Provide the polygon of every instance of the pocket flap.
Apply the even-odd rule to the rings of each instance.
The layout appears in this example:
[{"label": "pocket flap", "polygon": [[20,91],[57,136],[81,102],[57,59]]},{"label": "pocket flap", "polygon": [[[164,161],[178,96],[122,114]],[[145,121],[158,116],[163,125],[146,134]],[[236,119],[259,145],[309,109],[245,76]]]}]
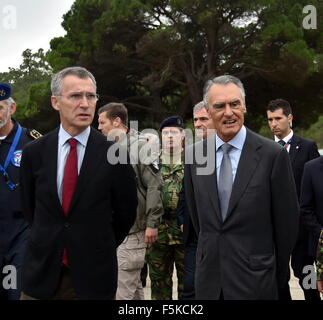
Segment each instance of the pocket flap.
[{"label": "pocket flap", "polygon": [[266,254],[264,255],[253,255],[249,256],[249,267],[253,270],[271,269],[272,268],[274,267],[275,259],[275,258],[274,254]]}]

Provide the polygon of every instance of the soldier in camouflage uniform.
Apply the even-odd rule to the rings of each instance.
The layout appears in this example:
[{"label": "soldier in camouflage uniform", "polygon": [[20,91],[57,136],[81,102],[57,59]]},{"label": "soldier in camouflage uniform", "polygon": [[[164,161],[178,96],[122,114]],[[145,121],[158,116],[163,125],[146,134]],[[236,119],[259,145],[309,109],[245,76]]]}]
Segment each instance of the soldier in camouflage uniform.
[{"label": "soldier in camouflage uniform", "polygon": [[178,116],[172,116],[164,120],[161,124],[160,129],[162,133],[162,140],[163,150],[160,161],[161,172],[163,179],[162,195],[164,210],[164,214],[158,232],[158,240],[150,246],[148,253],[149,274],[151,281],[151,300],[172,300],[172,289],[173,285],[172,278],[175,263],[178,281],[178,298],[182,296],[183,288],[184,254],[184,247],[182,241],[182,233],[177,223],[176,214],[176,210],[180,191],[184,174],[183,151],[183,142],[184,136],[183,129],[183,120]]},{"label": "soldier in camouflage uniform", "polygon": [[124,241],[117,249],[118,267],[118,286],[116,296],[117,300],[144,300],[144,293],[140,276],[141,270],[144,265],[145,260],[146,246],[157,240],[158,228],[163,212],[163,207],[161,195],[161,191],[162,181],[160,173],[153,160],[158,160],[158,154],[146,153],[148,140],[147,137],[134,130],[127,128],[128,116],[127,109],[123,104],[117,103],[110,103],[99,109],[99,130],[106,135],[128,149],[131,162],[136,175],[137,183],[137,193],[138,199],[137,216],[135,222]]},{"label": "soldier in camouflage uniform", "polygon": [[321,289],[321,293],[323,290],[323,229],[320,234],[320,236],[317,251],[317,261],[316,265],[317,271],[317,279],[319,283],[320,281],[320,286],[318,286],[320,292],[320,287]]},{"label": "soldier in camouflage uniform", "polygon": [[316,261],[317,279],[317,288],[320,293],[323,293],[323,229],[320,234],[319,243],[318,242]]}]

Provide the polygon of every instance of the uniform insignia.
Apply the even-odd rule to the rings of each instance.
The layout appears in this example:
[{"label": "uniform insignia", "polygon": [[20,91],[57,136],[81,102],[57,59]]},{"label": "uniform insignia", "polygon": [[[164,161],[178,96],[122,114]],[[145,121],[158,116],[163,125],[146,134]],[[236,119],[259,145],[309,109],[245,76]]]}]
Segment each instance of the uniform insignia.
[{"label": "uniform insignia", "polygon": [[43,136],[42,135],[42,134],[37,131],[38,130],[32,129],[34,130],[30,130],[29,133],[29,134],[32,138],[37,139]]},{"label": "uniform insignia", "polygon": [[13,154],[13,156],[11,160],[11,162],[14,166],[19,167],[20,167],[20,165],[22,154],[22,150],[16,150]]},{"label": "uniform insignia", "polygon": [[1,89],[0,92],[0,97],[4,97],[6,94],[5,90]]}]

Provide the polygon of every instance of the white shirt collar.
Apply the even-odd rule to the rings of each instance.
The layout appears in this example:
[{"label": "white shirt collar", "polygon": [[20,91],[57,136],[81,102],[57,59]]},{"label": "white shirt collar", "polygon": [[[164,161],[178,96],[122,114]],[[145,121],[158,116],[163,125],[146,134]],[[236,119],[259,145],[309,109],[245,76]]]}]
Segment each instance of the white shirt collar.
[{"label": "white shirt collar", "polygon": [[[237,149],[242,150],[246,137],[246,127],[243,125],[237,134],[230,140],[226,143],[230,143],[229,144]],[[225,143],[216,133],[215,140],[216,138],[216,144],[217,150]]]},{"label": "white shirt collar", "polygon": [[67,140],[71,138],[75,138],[77,141],[85,147],[86,147],[87,142],[90,134],[90,126],[87,127],[87,128],[77,135],[73,137],[68,133],[65,131],[61,123],[58,136],[59,138],[59,146],[63,146],[67,141]]},{"label": "white shirt collar", "polygon": [[287,136],[282,139],[280,139],[276,136],[274,136],[275,140],[275,142],[277,142],[281,140],[283,140],[286,144],[290,141],[293,136],[293,130],[291,130],[291,131]]}]

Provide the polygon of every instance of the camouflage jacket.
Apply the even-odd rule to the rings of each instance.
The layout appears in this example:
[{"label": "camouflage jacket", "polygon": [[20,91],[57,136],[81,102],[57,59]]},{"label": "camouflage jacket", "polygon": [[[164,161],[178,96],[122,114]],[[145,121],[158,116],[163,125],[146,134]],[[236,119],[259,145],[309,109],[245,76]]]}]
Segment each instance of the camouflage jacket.
[{"label": "camouflage jacket", "polygon": [[316,263],[317,275],[317,280],[323,280],[323,230],[321,230],[321,231],[318,244],[317,251]]},{"label": "camouflage jacket", "polygon": [[163,214],[163,208],[161,194],[162,181],[161,174],[156,166],[152,164],[150,159],[148,160],[144,156],[140,156],[140,152],[147,143],[147,138],[138,132],[131,130],[130,132],[119,140],[120,145],[127,147],[132,165],[136,175],[138,204],[137,211],[137,217],[134,224],[129,232],[129,234],[135,233],[140,231],[144,231],[146,227],[157,228],[160,223],[161,217]]},{"label": "camouflage jacket", "polygon": [[182,244],[182,233],[179,228],[177,223],[176,210],[178,202],[179,196],[182,186],[182,182],[184,175],[184,166],[183,161],[178,161],[173,164],[172,161],[163,161],[162,159],[160,164],[163,181],[162,190],[162,196],[164,211],[161,224],[159,227],[158,242],[167,244],[171,245],[176,244]]}]

